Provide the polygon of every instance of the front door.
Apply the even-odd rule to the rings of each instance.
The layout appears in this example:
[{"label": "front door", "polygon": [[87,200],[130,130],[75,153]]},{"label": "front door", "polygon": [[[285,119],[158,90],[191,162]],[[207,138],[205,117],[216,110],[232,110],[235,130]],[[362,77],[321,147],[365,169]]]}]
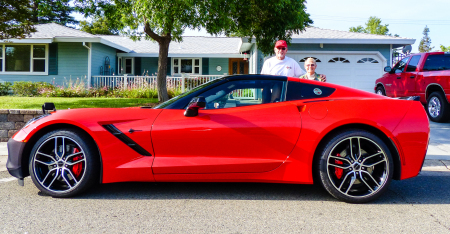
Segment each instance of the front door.
[{"label": "front door", "polygon": [[245,61],[241,58],[230,58],[229,61],[229,73],[230,75],[241,74],[248,74],[249,67],[248,63],[248,59],[247,61]]},{"label": "front door", "polygon": [[[201,109],[197,117],[185,117],[183,109],[164,109],[154,123],[152,130],[152,136],[155,153],[155,159],[152,167],[154,174],[234,173],[268,172],[275,169],[283,163],[293,149],[300,133],[301,127],[300,115],[297,106],[283,101],[286,81],[276,81],[274,86],[270,80],[246,81],[241,80],[227,82],[200,95],[205,97],[207,104],[205,109]],[[258,93],[264,95],[268,97],[258,97]]]}]

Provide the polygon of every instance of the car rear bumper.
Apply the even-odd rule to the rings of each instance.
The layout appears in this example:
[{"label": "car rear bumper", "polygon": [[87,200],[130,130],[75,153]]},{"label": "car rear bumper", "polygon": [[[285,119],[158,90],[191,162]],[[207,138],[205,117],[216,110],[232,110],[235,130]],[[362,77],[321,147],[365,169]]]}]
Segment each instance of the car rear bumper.
[{"label": "car rear bumper", "polygon": [[17,141],[12,138],[8,141],[7,145],[8,151],[8,158],[6,166],[8,170],[11,175],[17,178],[22,179],[24,178],[24,175],[22,165],[22,159],[23,151],[25,147],[26,142]]}]

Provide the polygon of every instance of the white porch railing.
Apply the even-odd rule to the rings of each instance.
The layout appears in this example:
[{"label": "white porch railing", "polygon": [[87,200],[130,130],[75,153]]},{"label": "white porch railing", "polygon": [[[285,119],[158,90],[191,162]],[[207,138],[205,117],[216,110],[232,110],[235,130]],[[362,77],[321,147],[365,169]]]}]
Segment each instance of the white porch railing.
[{"label": "white porch railing", "polygon": [[[122,76],[92,76],[92,86],[95,87],[118,88],[143,88],[156,89],[157,76],[130,76],[126,74]],[[174,77],[168,76],[166,81],[168,89],[178,89],[183,92],[188,91],[200,85],[208,82],[215,79],[223,77],[225,75],[186,75],[184,74],[180,77]]]},{"label": "white porch railing", "polygon": [[[92,86],[98,88],[102,87],[111,88],[124,88],[128,89],[141,88],[156,89],[157,76],[130,76],[126,74],[122,76],[92,76]],[[167,86],[168,89],[172,89],[179,90],[183,93],[183,92],[188,91],[198,86],[208,82],[222,77],[227,74],[221,75],[190,75],[182,74],[182,77],[174,77],[168,76],[166,80]],[[240,89],[232,92],[233,97],[240,99],[255,99],[257,95],[254,89]]]}]

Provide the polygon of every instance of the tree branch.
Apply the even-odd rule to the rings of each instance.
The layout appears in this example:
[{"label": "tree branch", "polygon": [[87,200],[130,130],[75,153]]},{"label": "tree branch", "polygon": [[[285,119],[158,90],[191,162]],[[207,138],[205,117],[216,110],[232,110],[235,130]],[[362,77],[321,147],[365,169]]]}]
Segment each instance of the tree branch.
[{"label": "tree branch", "polygon": [[154,33],[146,19],[145,15],[144,17],[144,23],[145,21],[144,26],[145,24],[144,28],[144,32],[153,39],[158,42],[159,42],[163,39],[160,36],[155,33]]}]

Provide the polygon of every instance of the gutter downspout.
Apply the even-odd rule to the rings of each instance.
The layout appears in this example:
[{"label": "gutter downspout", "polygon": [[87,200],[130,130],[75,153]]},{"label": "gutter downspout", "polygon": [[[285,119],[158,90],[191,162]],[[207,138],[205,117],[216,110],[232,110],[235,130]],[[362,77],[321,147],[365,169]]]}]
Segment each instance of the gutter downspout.
[{"label": "gutter downspout", "polygon": [[88,90],[91,86],[91,65],[92,49],[91,51],[92,46],[91,43],[87,43],[90,45],[88,47],[84,41],[83,43],[82,43],[84,47],[88,49],[88,69],[87,82],[88,88],[87,86]]}]

